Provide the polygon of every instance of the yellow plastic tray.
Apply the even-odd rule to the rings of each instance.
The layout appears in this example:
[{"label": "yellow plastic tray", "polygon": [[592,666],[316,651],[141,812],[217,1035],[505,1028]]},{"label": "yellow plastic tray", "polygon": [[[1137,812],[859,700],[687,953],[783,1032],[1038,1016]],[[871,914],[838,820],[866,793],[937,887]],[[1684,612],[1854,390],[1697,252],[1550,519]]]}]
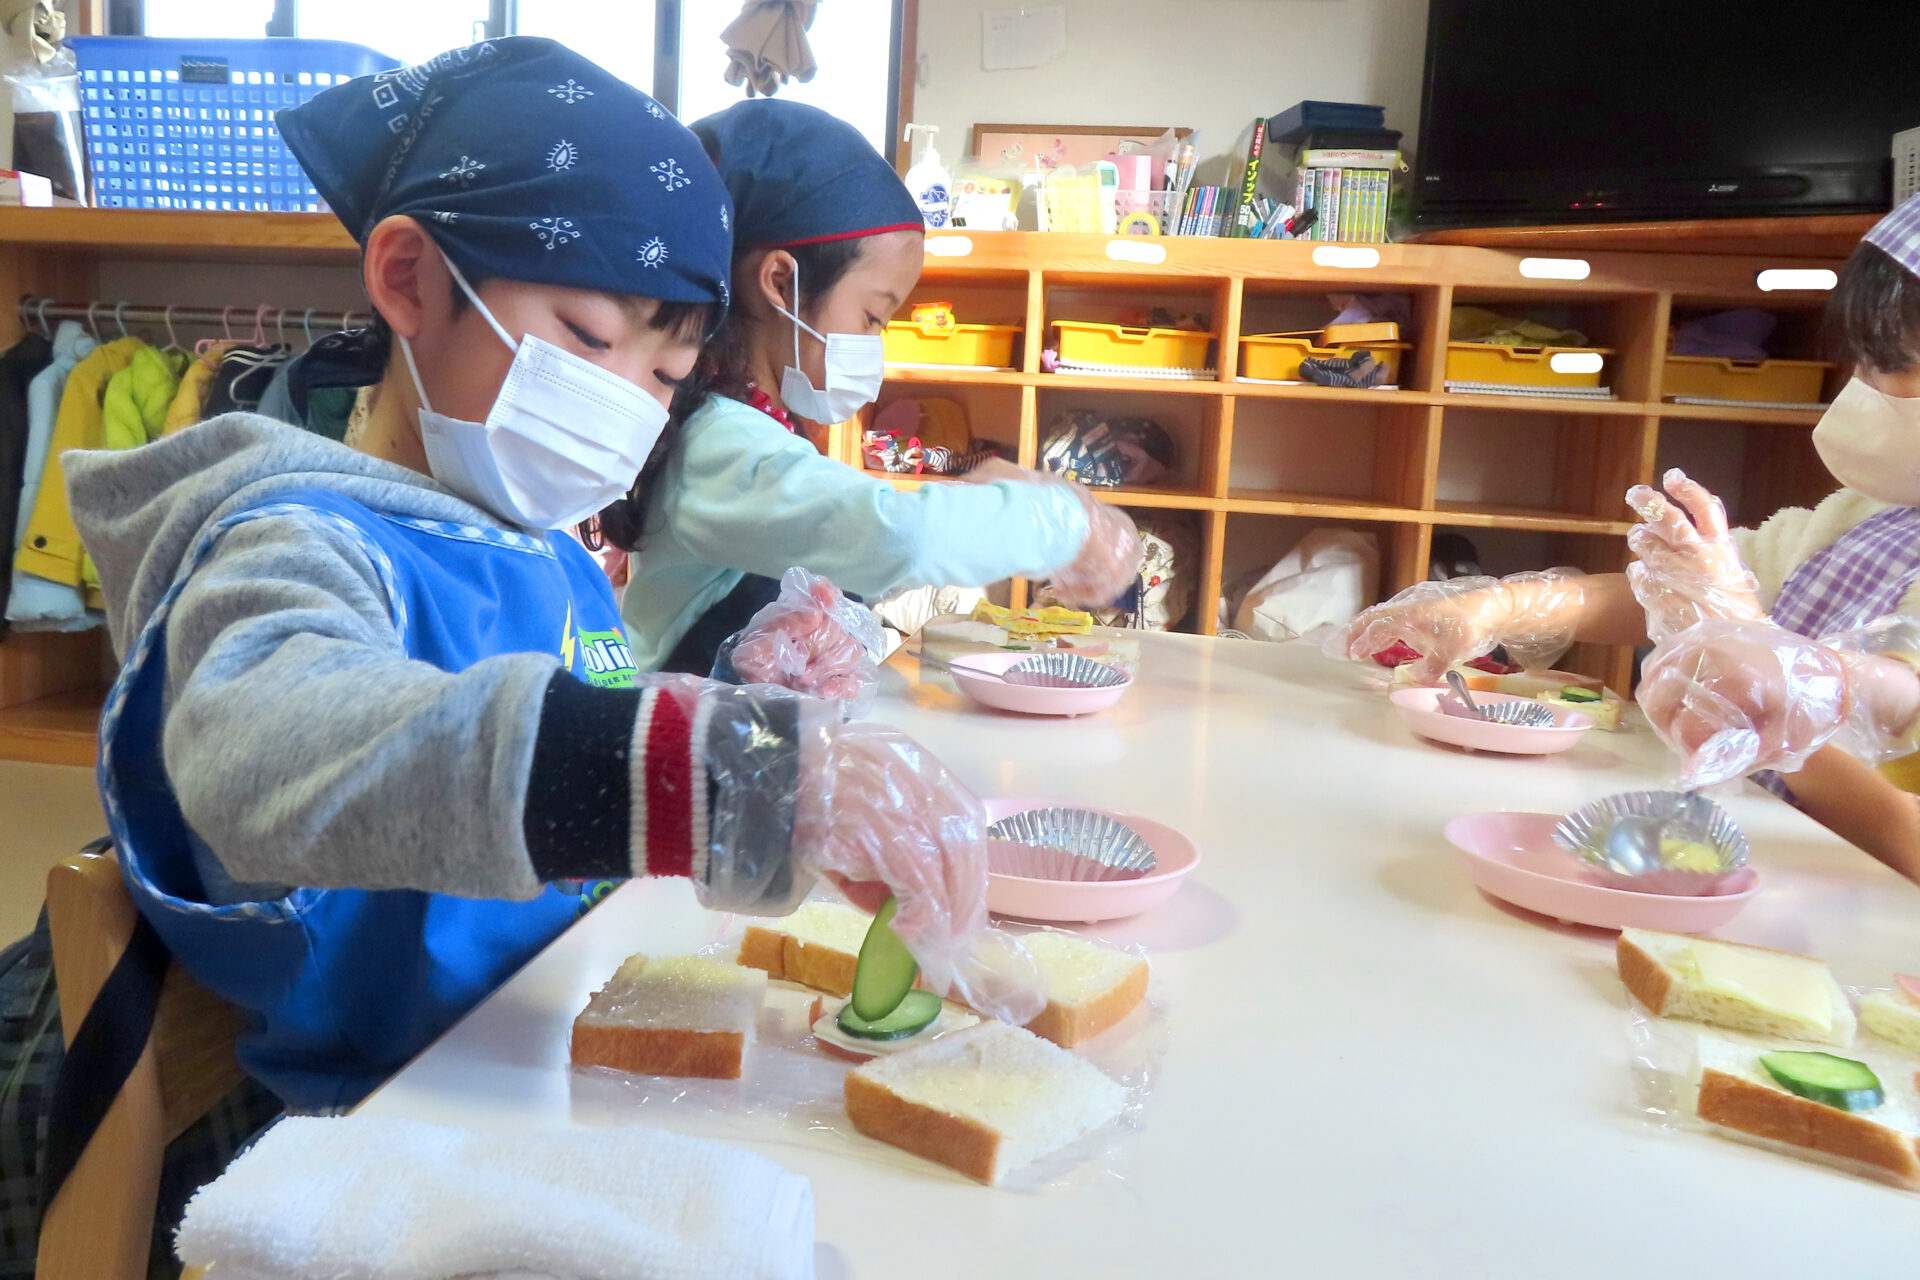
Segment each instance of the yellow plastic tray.
[{"label": "yellow plastic tray", "polygon": [[1138,329],[1109,324],[1058,320],[1060,359],[1071,362],[1153,368],[1204,369],[1208,367],[1208,352],[1215,335],[1174,329]]},{"label": "yellow plastic tray", "polygon": [[883,338],[884,360],[898,364],[934,364],[1011,368],[1015,365],[1014,348],[1021,326],[961,324],[941,328],[934,324],[895,320],[888,323]]},{"label": "yellow plastic tray", "polygon": [[1826,375],[1833,366],[1827,362],[1799,360],[1769,360],[1758,362],[1743,362],[1723,358],[1670,355],[1666,358],[1662,393],[1666,398],[1683,397],[1778,403],[1819,403]]},{"label": "yellow plastic tray", "polygon": [[1402,351],[1409,349],[1410,344],[1392,341],[1345,342],[1323,347],[1315,345],[1308,336],[1292,334],[1245,335],[1241,340],[1241,377],[1278,381],[1300,380],[1300,365],[1304,359],[1345,357],[1361,351],[1368,352],[1388,370],[1388,382],[1398,382]]},{"label": "yellow plastic tray", "polygon": [[1548,347],[1531,348],[1451,341],[1448,345],[1445,380],[1550,387],[1598,387],[1606,368],[1590,373],[1559,373],[1551,368],[1551,356],[1564,353],[1591,353],[1609,356],[1614,352],[1607,348]]}]

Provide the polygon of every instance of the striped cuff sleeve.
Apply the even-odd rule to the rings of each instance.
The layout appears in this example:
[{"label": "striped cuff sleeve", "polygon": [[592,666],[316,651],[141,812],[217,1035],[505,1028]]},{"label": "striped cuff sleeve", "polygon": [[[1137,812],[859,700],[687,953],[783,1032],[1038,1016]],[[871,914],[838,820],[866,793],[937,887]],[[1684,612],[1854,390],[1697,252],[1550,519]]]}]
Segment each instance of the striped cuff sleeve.
[{"label": "striped cuff sleeve", "polygon": [[619,878],[631,875],[688,875],[706,838],[707,783],[704,756],[684,705],[658,688],[615,690],[593,688],[564,672],[557,672],[547,685],[529,778],[523,824],[532,867],[541,880]]},{"label": "striped cuff sleeve", "polygon": [[523,825],[533,871],[543,880],[622,878],[628,876],[691,876],[729,910],[784,901],[803,889],[790,865],[799,784],[801,708],[820,705],[783,692],[712,686],[695,698],[681,682],[623,690],[596,689],[558,671],[546,689],[528,782]]}]

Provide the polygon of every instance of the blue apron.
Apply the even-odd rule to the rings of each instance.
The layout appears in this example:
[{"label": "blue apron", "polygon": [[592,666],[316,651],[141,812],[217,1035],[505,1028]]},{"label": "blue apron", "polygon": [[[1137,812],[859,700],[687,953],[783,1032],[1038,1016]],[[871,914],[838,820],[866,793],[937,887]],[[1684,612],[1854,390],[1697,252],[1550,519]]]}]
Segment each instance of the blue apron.
[{"label": "blue apron", "polygon": [[631,687],[635,671],[608,582],[590,555],[562,532],[539,536],[383,514],[325,490],[297,490],[225,518],[203,533],[133,646],[103,709],[99,785],[129,892],[177,960],[202,984],[254,1015],[239,1048],[242,1065],[295,1110],[316,1111],[352,1105],[388,1077],[547,944],[610,886],[551,886],[527,902],[480,900],[406,890],[297,889],[277,900],[214,904],[204,886],[194,854],[198,839],[181,814],[162,762],[162,714],[166,621],[183,586],[228,529],[258,517],[299,513],[325,521],[357,542],[381,578],[407,656],[455,673],[497,653],[536,652],[557,655],[576,678],[601,687]]}]

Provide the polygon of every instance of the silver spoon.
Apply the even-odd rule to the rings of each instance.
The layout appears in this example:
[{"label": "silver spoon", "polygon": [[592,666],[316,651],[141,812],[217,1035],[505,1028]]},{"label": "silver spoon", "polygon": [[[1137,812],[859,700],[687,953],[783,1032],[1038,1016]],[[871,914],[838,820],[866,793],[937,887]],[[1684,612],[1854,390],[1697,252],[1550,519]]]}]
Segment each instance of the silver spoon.
[{"label": "silver spoon", "polygon": [[1708,826],[1711,814],[1708,802],[1695,791],[1684,794],[1666,815],[1634,815],[1618,819],[1608,833],[1605,850],[1607,858],[1616,870],[1628,875],[1640,875],[1663,868],[1662,840],[1669,830],[1690,832],[1697,836]]},{"label": "silver spoon", "polygon": [[1446,674],[1447,683],[1472,714],[1479,719],[1488,722],[1530,728],[1552,727],[1556,723],[1553,711],[1541,703],[1529,701],[1502,702],[1483,707],[1474,702],[1464,680],[1457,671],[1449,670]]}]

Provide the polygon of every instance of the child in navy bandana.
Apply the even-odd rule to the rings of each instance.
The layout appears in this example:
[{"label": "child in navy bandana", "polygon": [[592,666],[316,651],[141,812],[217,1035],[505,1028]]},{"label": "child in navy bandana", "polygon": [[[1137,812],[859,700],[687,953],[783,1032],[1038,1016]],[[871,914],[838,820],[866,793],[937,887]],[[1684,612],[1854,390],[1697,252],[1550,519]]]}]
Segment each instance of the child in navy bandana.
[{"label": "child in navy bandana", "polygon": [[[564,527],[626,490],[666,419],[666,404],[727,304],[732,205],[697,140],[648,97],[552,41],[516,38],[477,44],[416,67],[345,83],[278,117],[284,138],[364,251],[364,281],[391,340],[359,451],[249,413],[222,415],[134,452],[66,456],[74,515],[99,570],[121,671],[102,713],[99,783],[122,873],[152,943],[129,953],[174,962],[250,1016],[238,1052],[250,1079],[243,1119],[257,1125],[263,1103],[316,1113],[354,1105],[577,919],[607,880],[642,875],[688,876],[709,905],[766,915],[791,911],[821,876],[901,899],[895,927],[919,955],[950,973],[984,923],[985,851],[979,802],[904,736],[839,726],[836,708],[783,691],[637,674],[604,573]],[[78,1153],[70,1130],[45,1159],[51,1188]],[[189,1156],[218,1168],[206,1134]]]},{"label": "child in navy bandana", "polygon": [[[1092,500],[1082,488],[1000,466],[973,473],[983,484],[929,484],[910,492],[823,456],[798,428],[848,417],[878,390],[880,333],[913,291],[923,263],[924,231],[918,206],[891,167],[855,129],[817,109],[779,99],[745,101],[695,124],[735,202],[734,305],[724,329],[679,400],[667,436],[629,501],[603,514],[602,529],[615,544],[635,550],[622,611],[640,669],[708,672],[722,642],[777,596],[782,570],[797,564],[869,600],[898,587],[984,585],[1012,576],[1052,577],[1057,595],[1078,605],[1107,605],[1131,584],[1138,570],[1139,544],[1123,511]],[[843,382],[850,348],[861,348],[862,375]]]}]

